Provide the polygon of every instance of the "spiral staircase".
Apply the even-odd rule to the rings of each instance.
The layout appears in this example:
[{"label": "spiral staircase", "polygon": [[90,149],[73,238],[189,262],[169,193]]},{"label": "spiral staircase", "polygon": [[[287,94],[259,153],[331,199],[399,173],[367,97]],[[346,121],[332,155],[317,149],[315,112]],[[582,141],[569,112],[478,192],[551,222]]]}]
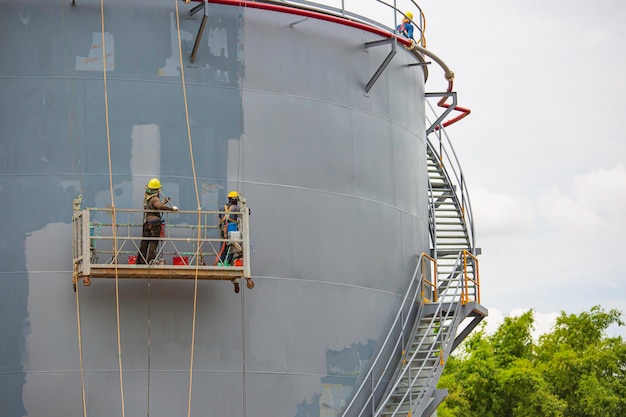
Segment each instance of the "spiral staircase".
[{"label": "spiral staircase", "polygon": [[480,303],[480,290],[479,269],[477,256],[481,251],[474,246],[473,221],[469,199],[462,172],[447,137],[442,130],[431,129],[426,152],[430,194],[429,215],[431,244],[431,253],[420,255],[410,284],[396,317],[369,370],[361,376],[361,382],[341,416],[406,417],[430,417],[447,395],[447,389],[437,389],[437,384],[450,354],[489,313]]}]

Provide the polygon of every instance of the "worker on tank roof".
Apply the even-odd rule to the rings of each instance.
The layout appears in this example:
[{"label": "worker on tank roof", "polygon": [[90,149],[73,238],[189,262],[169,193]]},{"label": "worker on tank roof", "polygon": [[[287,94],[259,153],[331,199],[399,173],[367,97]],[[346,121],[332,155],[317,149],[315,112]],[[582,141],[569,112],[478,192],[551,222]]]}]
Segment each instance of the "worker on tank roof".
[{"label": "worker on tank roof", "polygon": [[163,202],[160,197],[161,187],[160,181],[156,178],[152,178],[148,183],[145,189],[144,200],[144,220],[142,233],[142,237],[152,238],[150,239],[141,241],[139,253],[137,259],[137,264],[149,264],[155,259],[159,242],[158,238],[160,237],[163,220],[161,211],[179,211],[176,206],[168,206],[169,198]]},{"label": "worker on tank roof", "polygon": [[413,38],[413,33],[414,29],[412,23],[413,18],[413,14],[408,10],[405,14],[401,24],[396,27],[396,32],[403,35],[405,37],[411,39]]}]

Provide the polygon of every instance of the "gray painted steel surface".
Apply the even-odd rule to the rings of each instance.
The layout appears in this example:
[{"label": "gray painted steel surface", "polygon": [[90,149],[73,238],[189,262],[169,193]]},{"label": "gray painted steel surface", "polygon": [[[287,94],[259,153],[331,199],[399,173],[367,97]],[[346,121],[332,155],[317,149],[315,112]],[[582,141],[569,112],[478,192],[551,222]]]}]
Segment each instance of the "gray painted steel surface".
[{"label": "gray painted steel surface", "polygon": [[[347,401],[359,372],[366,368],[397,309],[420,252],[428,250],[427,185],[423,96],[424,78],[420,67],[406,67],[415,59],[401,49],[367,96],[362,88],[388,54],[388,45],[363,50],[362,43],[381,39],[368,32],[311,18],[290,28],[301,16],[212,4],[208,22],[195,64],[188,60],[202,15],[189,19],[182,14],[190,7],[180,3],[182,45],[194,160],[203,210],[217,210],[231,188],[244,193],[251,208],[252,272],[257,287],[235,294],[228,282],[199,283],[191,416],[334,416]],[[3,0],[0,6],[0,188],[3,210],[0,238],[0,416],[78,416],[83,415],[75,296],[71,283],[71,201],[82,193],[84,208],[111,205],[104,96],[100,2],[81,0],[72,8],[67,0]],[[113,191],[115,207],[140,208],[144,184],[153,176],[159,176],[166,192],[181,209],[197,208],[186,123],[174,1],[107,0],[104,14]],[[193,281],[123,280],[119,292],[125,416],[168,417],[187,413],[194,288]],[[87,416],[120,416],[122,411],[118,359],[115,286],[112,280],[94,280],[92,287],[79,287]]]}]

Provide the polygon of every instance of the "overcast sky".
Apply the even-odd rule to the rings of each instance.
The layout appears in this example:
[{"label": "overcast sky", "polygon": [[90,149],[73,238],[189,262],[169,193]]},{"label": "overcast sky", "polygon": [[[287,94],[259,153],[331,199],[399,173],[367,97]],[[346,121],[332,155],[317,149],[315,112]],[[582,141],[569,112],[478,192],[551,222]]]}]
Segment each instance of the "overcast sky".
[{"label": "overcast sky", "polygon": [[[456,75],[454,85],[460,105],[471,109],[473,114],[447,129],[467,177],[476,223],[477,245],[483,253],[479,258],[483,304],[490,310],[488,329],[494,329],[506,315],[515,315],[533,308],[536,313],[538,333],[548,331],[558,313],[578,314],[596,305],[626,312],[626,142],[626,0],[598,0],[594,2],[555,0],[425,0],[418,2],[426,15],[427,48],[443,59]],[[426,91],[442,91],[447,87],[442,72],[432,64]],[[610,328],[610,334],[626,336],[625,328]]]},{"label": "overcast sky", "polygon": [[[477,244],[484,253],[479,257],[482,286],[482,303],[489,308],[492,325],[504,315],[515,314],[534,308],[537,314],[539,331],[548,330],[552,319],[561,312],[578,313],[595,305],[626,311],[626,125],[626,80],[626,3],[622,0],[575,1],[505,0],[429,0],[420,3],[427,17],[427,47],[444,59],[455,73],[455,87],[461,105],[473,109],[470,116],[448,129],[467,177],[476,220]],[[624,328],[611,328],[611,334],[626,335]]]}]

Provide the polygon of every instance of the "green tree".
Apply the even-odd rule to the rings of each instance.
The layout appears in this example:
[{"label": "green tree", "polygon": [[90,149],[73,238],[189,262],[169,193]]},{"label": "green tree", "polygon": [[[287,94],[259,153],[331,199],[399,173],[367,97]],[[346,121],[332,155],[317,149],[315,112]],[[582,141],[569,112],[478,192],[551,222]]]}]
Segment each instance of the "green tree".
[{"label": "green tree", "polygon": [[623,325],[620,312],[616,310],[605,311],[599,306],[593,306],[589,312],[584,312],[578,315],[566,315],[563,311],[558,318],[553,331],[540,337],[536,352],[536,365],[544,375],[556,395],[568,404],[563,417],[617,417],[626,415],[626,346],[621,337],[613,338],[606,337],[606,331],[611,324]]},{"label": "green tree", "polygon": [[[469,416],[480,415],[493,407],[492,397],[481,394],[485,392],[492,392],[496,385],[496,373],[498,369],[492,347],[483,330],[474,332],[463,344],[460,354],[449,358],[438,386],[448,388],[449,394],[445,402],[438,410],[438,417]],[[487,417],[490,414],[482,414]]]},{"label": "green tree", "polygon": [[605,311],[596,305],[590,311],[575,315],[560,314],[552,331],[540,337],[537,343],[532,340],[535,313],[531,310],[517,317],[507,317],[493,335],[486,335],[483,328],[471,335],[455,354],[449,358],[439,384],[440,388],[448,388],[450,394],[438,411],[438,417],[537,417],[609,417],[626,416],[626,345],[621,337],[613,338],[606,337],[606,331],[611,324],[623,325],[620,312],[616,310]]}]

